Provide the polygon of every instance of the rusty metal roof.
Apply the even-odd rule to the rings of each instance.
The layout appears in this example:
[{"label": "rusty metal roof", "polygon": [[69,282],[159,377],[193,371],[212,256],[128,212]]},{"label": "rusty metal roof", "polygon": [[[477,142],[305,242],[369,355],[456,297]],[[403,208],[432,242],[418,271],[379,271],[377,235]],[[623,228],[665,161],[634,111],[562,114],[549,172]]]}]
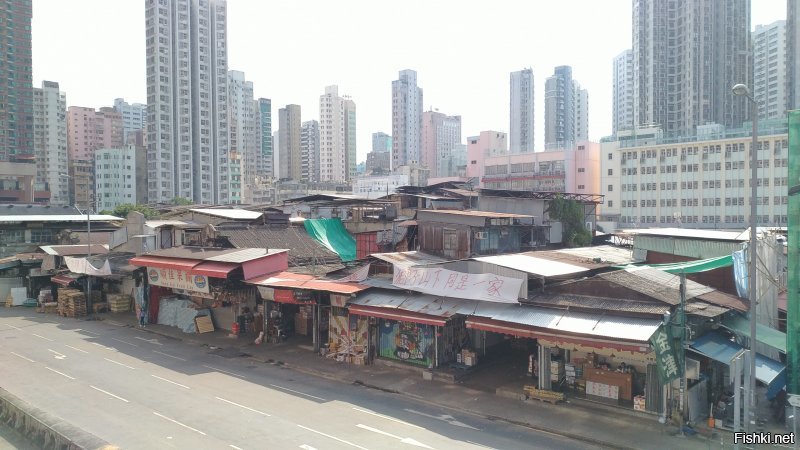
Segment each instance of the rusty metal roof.
[{"label": "rusty metal roof", "polygon": [[288,251],[284,249],[246,248],[239,249],[235,248],[201,247],[197,246],[180,246],[167,249],[158,250],[151,252],[145,254],[148,256],[153,256],[211,261],[240,263],[279,253]]},{"label": "rusty metal roof", "polygon": [[254,248],[245,248],[241,249],[235,249],[231,252],[211,257],[205,258],[206,261],[228,262],[235,263],[241,263],[257,259],[264,257],[286,252],[289,250],[285,249],[276,249]]},{"label": "rusty metal roof", "polygon": [[595,296],[568,294],[545,294],[535,296],[528,299],[527,303],[535,304],[548,307],[589,309],[593,310],[615,312],[624,312],[645,314],[662,315],[670,310],[670,306],[661,302],[647,302]]},{"label": "rusty metal roof", "polygon": [[309,290],[330,292],[344,294],[353,294],[370,288],[370,286],[352,282],[339,282],[315,279],[313,276],[304,275],[288,272],[282,272],[275,274],[270,274],[254,278],[249,280],[245,280],[245,283],[261,286],[266,286],[276,288],[285,288]]},{"label": "rusty metal roof", "polygon": [[488,211],[468,210],[420,210],[421,213],[423,211],[427,214],[444,214],[475,217],[494,218],[534,218],[534,216],[528,215],[504,213]]},{"label": "rusty metal roof", "polygon": [[[280,228],[254,227],[253,228],[241,229],[220,230],[219,234],[227,239],[234,247],[241,248],[257,247],[262,248],[289,248],[289,266],[296,266],[329,265],[341,268],[341,260],[339,256],[312,238],[303,228],[293,227]],[[338,269],[328,270],[329,272]]]},{"label": "rusty metal roof", "polygon": [[448,261],[438,256],[416,251],[409,251],[405,252],[379,253],[374,253],[369,256],[400,266],[404,268],[413,266],[433,264],[438,264]]},{"label": "rusty metal roof", "polygon": [[85,244],[77,244],[75,245],[54,245],[40,246],[39,248],[49,255],[64,256],[95,254],[104,254],[110,252],[107,244],[93,244],[89,245]]},{"label": "rusty metal roof", "polygon": [[[680,304],[680,294],[679,290],[680,280],[679,276],[656,269],[648,268],[632,268],[601,274],[599,277],[672,305]],[[715,290],[690,280],[686,280],[686,298],[691,299]]]},{"label": "rusty metal roof", "polygon": [[348,303],[355,305],[398,309],[411,312],[446,318],[459,314],[466,315],[473,315],[481,301],[468,300],[445,297],[440,297],[427,294],[401,292],[371,291],[360,295]]}]

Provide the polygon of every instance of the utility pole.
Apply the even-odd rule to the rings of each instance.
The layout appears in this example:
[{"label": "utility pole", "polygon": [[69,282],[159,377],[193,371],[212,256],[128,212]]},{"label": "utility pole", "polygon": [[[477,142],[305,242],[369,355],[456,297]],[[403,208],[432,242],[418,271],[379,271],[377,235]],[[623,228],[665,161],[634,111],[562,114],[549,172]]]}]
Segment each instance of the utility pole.
[{"label": "utility pole", "polygon": [[[86,260],[88,266],[91,255],[91,222],[90,217],[92,202],[91,195],[89,194],[86,211],[87,219],[87,255]],[[86,300],[88,320],[94,320],[94,315],[91,294],[92,275],[87,275],[86,288]]]},{"label": "utility pole", "polygon": [[680,391],[681,395],[680,402],[681,417],[680,432],[683,436],[683,427],[687,420],[687,403],[688,405],[687,392],[686,361],[686,315],[685,311],[686,305],[686,278],[685,271],[681,269],[680,278],[680,317],[681,333],[680,337],[681,341],[680,364],[681,375],[680,386]]}]

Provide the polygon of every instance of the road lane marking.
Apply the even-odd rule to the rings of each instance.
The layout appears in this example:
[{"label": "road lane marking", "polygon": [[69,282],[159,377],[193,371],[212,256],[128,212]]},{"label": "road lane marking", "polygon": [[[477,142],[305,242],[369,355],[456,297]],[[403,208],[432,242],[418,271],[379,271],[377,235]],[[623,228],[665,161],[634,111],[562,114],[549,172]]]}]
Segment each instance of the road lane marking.
[{"label": "road lane marking", "polygon": [[53,339],[48,338],[35,333],[31,333],[32,335],[48,341],[53,342]]},{"label": "road lane marking", "polygon": [[366,448],[358,445],[336,437],[316,430],[298,424],[298,428],[299,427],[317,434],[324,436],[342,443],[344,443],[357,448],[364,450],[369,450]]},{"label": "road lane marking", "polygon": [[82,332],[91,334],[96,336],[100,336],[100,334],[87,330],[79,328],[78,329],[74,329],[73,331],[78,332]]},{"label": "road lane marking", "polygon": [[135,338],[155,345],[163,346],[163,344],[158,342],[157,339],[147,339],[140,337],[137,336],[133,338]]},{"label": "road lane marking", "polygon": [[270,384],[270,386],[287,391],[302,395],[322,401],[327,401],[326,399],[294,390],[276,385],[272,384]]},{"label": "road lane marking", "polygon": [[419,429],[425,430],[425,428],[403,421],[395,418],[377,413],[367,410],[356,407],[353,407],[354,410],[375,416],[388,420],[402,424]]},{"label": "road lane marking", "polygon": [[30,362],[35,362],[35,361],[31,359],[19,354],[14,352],[9,352],[12,354],[18,357],[26,360]]},{"label": "road lane marking", "polygon": [[459,421],[450,415],[444,414],[437,416],[428,414],[414,410],[410,409],[404,409],[405,411],[422,416],[439,420],[446,422],[452,425],[471,429],[480,431],[480,429],[476,428],[464,423]]},{"label": "road lane marking", "polygon": [[317,450],[317,449],[313,447],[306,444],[303,444],[298,447],[305,450]]},{"label": "road lane marking", "polygon": [[72,380],[75,380],[75,378],[73,377],[56,370],[49,367],[45,366],[46,369],[56,373],[65,377]]},{"label": "road lane marking", "polygon": [[236,450],[244,450],[232,444],[229,444],[229,448],[230,447]]},{"label": "road lane marking", "polygon": [[111,339],[128,345],[136,347],[140,347],[138,345],[127,341],[115,338],[111,338]]},{"label": "road lane marking", "polygon": [[245,376],[221,369],[206,365],[202,365],[204,367],[221,372],[244,379],[246,378]]},{"label": "road lane marking", "polygon": [[55,358],[58,359],[63,359],[67,357],[67,355],[60,353],[56,351],[51,348],[48,348],[47,351],[52,353],[56,355]]},{"label": "road lane marking", "polygon": [[89,352],[72,346],[67,344],[65,344],[65,346],[77,351],[87,354],[89,353]]},{"label": "road lane marking", "polygon": [[4,324],[14,329],[22,331],[21,330],[21,328],[15,326],[7,323]]},{"label": "road lane marking", "polygon": [[187,361],[186,359],[175,356],[165,353],[155,350],[153,350],[153,352],[166,356],[172,358],[183,361]]},{"label": "road lane marking", "polygon": [[157,412],[153,411],[154,414],[164,419],[172,422],[176,424],[198,433],[205,436],[207,434],[205,433],[182,423],[178,421],[165,416]]},{"label": "road lane marking", "polygon": [[108,358],[104,358],[105,360],[133,370],[135,370],[135,368],[117,361]]},{"label": "road lane marking", "polygon": [[363,429],[379,434],[399,440],[402,443],[424,448],[432,449],[433,448],[425,444],[419,442],[411,438],[405,438],[398,436],[392,434],[363,424],[357,424],[356,426]]},{"label": "road lane marking", "polygon": [[117,349],[110,347],[105,346],[96,342],[92,342],[92,344],[100,347],[110,351],[117,352]]},{"label": "road lane marking", "polygon": [[160,377],[156,375],[151,374],[152,377],[159,379],[166,382],[171,383],[175,385],[179,386],[186,389],[190,389],[190,387],[184,385],[167,379]]},{"label": "road lane marking", "polygon": [[255,409],[245,406],[223,398],[218,397],[214,397],[217,399],[225,402],[256,413],[269,417],[271,417],[271,415]]},{"label": "road lane marking", "polygon": [[480,447],[485,448],[491,450],[497,450],[497,449],[471,441],[467,440],[466,442],[474,445]]},{"label": "road lane marking", "polygon": [[110,396],[118,399],[127,403],[129,403],[129,401],[123,398],[104,390],[99,388],[92,385],[89,386],[94,389]]}]

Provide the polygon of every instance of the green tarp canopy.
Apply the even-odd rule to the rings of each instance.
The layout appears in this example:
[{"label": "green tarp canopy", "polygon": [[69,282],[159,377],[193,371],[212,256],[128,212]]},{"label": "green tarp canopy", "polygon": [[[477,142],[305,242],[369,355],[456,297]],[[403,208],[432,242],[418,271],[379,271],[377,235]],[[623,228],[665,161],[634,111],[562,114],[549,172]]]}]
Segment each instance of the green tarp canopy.
[{"label": "green tarp canopy", "polygon": [[356,241],[348,232],[345,228],[341,220],[336,217],[331,219],[305,219],[304,224],[306,230],[310,236],[338,255],[345,262],[356,260]]},{"label": "green tarp canopy", "polygon": [[[786,334],[780,331],[759,323],[756,323],[756,339],[757,341],[774,348],[786,354],[787,346]],[[750,333],[750,325],[748,319],[740,316],[733,316],[723,320],[722,325],[739,334],[744,337],[749,337]]]},{"label": "green tarp canopy", "polygon": [[730,255],[713,258],[676,263],[640,265],[634,265],[616,266],[616,268],[624,269],[634,267],[648,267],[665,271],[669,273],[678,274],[683,271],[688,274],[708,271],[733,265],[733,257]]}]

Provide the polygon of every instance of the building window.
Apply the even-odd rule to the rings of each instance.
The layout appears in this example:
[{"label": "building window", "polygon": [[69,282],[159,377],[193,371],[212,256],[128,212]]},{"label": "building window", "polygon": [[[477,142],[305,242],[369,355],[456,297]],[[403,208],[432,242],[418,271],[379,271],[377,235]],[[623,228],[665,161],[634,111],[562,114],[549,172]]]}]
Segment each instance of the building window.
[{"label": "building window", "polygon": [[608,160],[612,160],[613,158],[613,153],[608,153]]},{"label": "building window", "polygon": [[609,208],[613,207],[613,200],[609,200],[608,202],[608,206]]},{"label": "building window", "polygon": [[608,169],[608,176],[613,176],[613,169]]},{"label": "building window", "polygon": [[607,192],[613,192],[613,185],[609,184],[607,187]]}]

